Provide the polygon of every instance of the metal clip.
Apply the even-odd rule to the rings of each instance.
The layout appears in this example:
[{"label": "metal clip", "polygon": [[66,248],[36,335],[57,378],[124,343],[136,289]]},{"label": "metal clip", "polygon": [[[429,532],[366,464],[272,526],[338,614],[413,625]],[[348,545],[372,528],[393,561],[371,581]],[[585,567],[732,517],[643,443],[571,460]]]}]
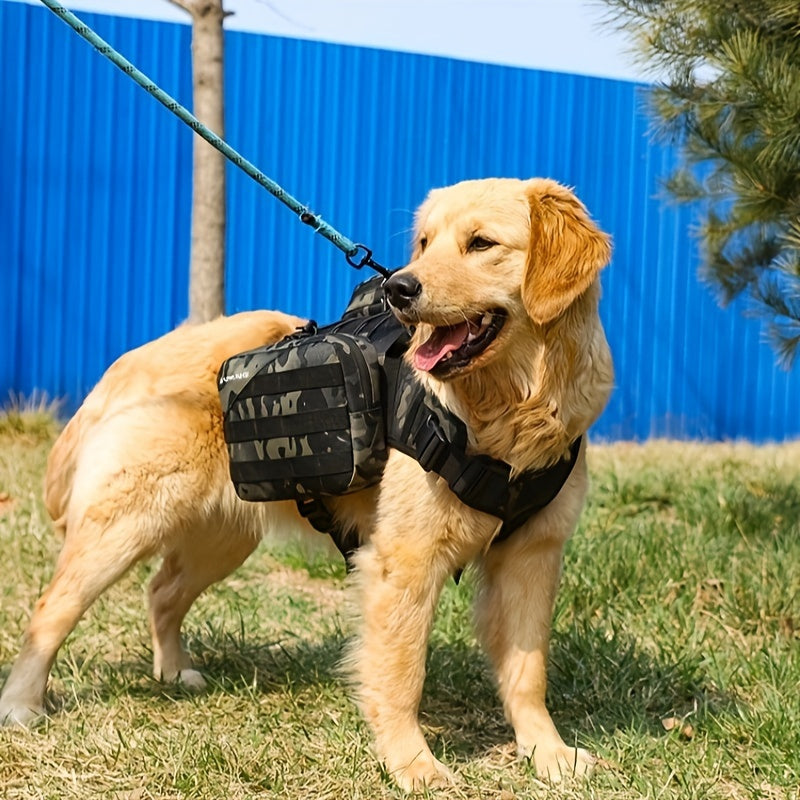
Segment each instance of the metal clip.
[{"label": "metal clip", "polygon": [[[366,266],[372,269],[382,275],[384,279],[388,279],[392,273],[392,271],[382,266],[373,260],[371,250],[362,244],[357,244],[355,249],[345,255],[348,264],[358,270]],[[363,254],[359,260],[355,260],[359,253]]]}]

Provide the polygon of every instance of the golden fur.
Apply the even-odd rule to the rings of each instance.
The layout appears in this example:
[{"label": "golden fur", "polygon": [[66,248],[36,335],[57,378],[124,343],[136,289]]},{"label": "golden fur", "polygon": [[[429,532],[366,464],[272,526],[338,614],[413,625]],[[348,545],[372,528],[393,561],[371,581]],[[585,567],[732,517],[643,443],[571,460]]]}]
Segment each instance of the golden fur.
[{"label": "golden fur", "polygon": [[[123,356],[109,369],[61,434],[49,457],[45,494],[48,511],[65,538],[53,579],[35,607],[25,638],[0,699],[0,720],[24,725],[42,713],[47,677],[60,645],[97,596],[142,558],[161,555],[164,560],[149,589],[155,677],[203,686],[180,640],[181,621],[198,594],[243,563],[267,528],[299,522],[293,503],[249,504],[238,499],[230,482],[215,377],[223,358],[281,338],[302,321],[277,312],[243,313],[199,326],[185,326]],[[419,282],[418,297],[395,313],[416,328],[409,353],[411,360],[437,326],[452,326],[491,309],[503,309],[505,323],[491,343],[460,370],[441,378],[424,369],[419,377],[467,422],[474,449],[509,462],[516,472],[555,463],[602,412],[614,381],[610,357],[598,316],[598,273],[610,257],[609,243],[571,192],[549,179],[469,181],[432,192],[417,214],[414,254],[402,274]],[[496,672],[500,695],[521,754],[532,757],[539,774],[552,779],[591,768],[592,756],[563,743],[544,705],[550,621],[564,544],[576,525],[587,487],[584,446],[575,469],[556,499],[504,542],[491,546],[499,520],[460,504],[444,482],[398,451],[391,451],[380,486],[334,501],[337,517],[358,530],[363,543],[355,556],[354,589],[360,610],[357,643],[348,655],[356,698],[374,734],[378,756],[403,788],[448,783],[452,773],[433,757],[417,720],[428,635],[440,590],[453,571],[473,561],[481,577],[476,619]]]}]

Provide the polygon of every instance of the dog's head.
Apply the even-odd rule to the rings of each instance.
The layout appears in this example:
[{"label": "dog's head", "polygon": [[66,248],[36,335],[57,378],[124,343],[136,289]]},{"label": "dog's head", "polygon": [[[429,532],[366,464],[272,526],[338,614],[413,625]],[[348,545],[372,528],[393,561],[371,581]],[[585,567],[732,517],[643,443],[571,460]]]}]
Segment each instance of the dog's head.
[{"label": "dog's head", "polygon": [[610,257],[610,239],[599,230],[573,192],[552,180],[489,179],[465,182],[431,192],[416,214],[414,246],[411,262],[388,280],[384,289],[395,314],[403,323],[417,328],[410,348],[414,366],[438,379],[447,380],[466,375],[490,363],[511,344],[522,325],[546,326],[559,318],[593,284]]}]

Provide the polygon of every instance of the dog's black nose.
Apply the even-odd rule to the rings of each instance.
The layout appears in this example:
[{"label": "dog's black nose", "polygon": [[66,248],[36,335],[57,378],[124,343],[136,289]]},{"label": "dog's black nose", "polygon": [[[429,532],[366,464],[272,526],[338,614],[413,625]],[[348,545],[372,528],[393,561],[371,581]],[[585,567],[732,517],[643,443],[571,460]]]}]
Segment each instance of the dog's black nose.
[{"label": "dog's black nose", "polygon": [[416,277],[410,273],[405,273],[401,271],[391,276],[384,284],[384,290],[387,297],[392,306],[399,310],[404,309],[411,305],[415,298],[419,296],[422,290],[422,285]]}]

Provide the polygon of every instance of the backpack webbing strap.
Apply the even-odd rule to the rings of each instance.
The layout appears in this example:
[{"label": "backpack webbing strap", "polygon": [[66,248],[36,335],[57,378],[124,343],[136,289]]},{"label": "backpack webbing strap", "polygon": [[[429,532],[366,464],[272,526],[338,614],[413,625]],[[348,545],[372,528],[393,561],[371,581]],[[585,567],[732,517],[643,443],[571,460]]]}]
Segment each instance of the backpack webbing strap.
[{"label": "backpack webbing strap", "polygon": [[469,507],[501,517],[499,512],[507,503],[510,467],[503,462],[484,456],[470,456],[448,441],[436,417],[430,412],[424,419],[423,423],[414,433],[415,458],[426,471],[432,471],[443,477],[457,497]]},{"label": "backpack webbing strap", "polygon": [[470,507],[502,519],[503,524],[494,542],[502,541],[534,514],[542,509],[556,497],[571,473],[581,445],[581,436],[570,445],[568,457],[547,468],[522,473],[512,480],[510,466],[505,462],[483,455],[466,454],[467,429],[462,421],[449,412],[416,380],[402,358],[387,356],[384,366],[387,383],[387,443],[417,460],[424,469],[439,474],[460,500]]},{"label": "backpack webbing strap", "polygon": [[569,457],[541,470],[524,472],[510,481],[510,466],[506,463],[483,455],[471,456],[453,446],[447,440],[433,415],[429,415],[424,425],[415,434],[416,458],[424,469],[435,472],[445,479],[451,489],[461,501],[472,508],[500,518],[504,522],[493,543],[502,541],[534,514],[544,508],[556,497],[571,473],[581,445],[580,437],[570,446]]},{"label": "backpack webbing strap", "polygon": [[550,466],[541,470],[522,473],[508,484],[508,503],[504,509],[504,524],[493,541],[495,543],[505,540],[521,525],[534,514],[549,504],[558,494],[571,474],[578,457],[583,437],[578,437],[569,448],[569,456]]},{"label": "backpack webbing strap", "polygon": [[310,497],[302,500],[297,500],[296,504],[299,512],[317,531],[329,535],[345,560],[347,571],[351,570],[352,566],[351,557],[360,545],[357,530],[347,531],[336,521],[332,513],[323,500],[317,497]]}]

